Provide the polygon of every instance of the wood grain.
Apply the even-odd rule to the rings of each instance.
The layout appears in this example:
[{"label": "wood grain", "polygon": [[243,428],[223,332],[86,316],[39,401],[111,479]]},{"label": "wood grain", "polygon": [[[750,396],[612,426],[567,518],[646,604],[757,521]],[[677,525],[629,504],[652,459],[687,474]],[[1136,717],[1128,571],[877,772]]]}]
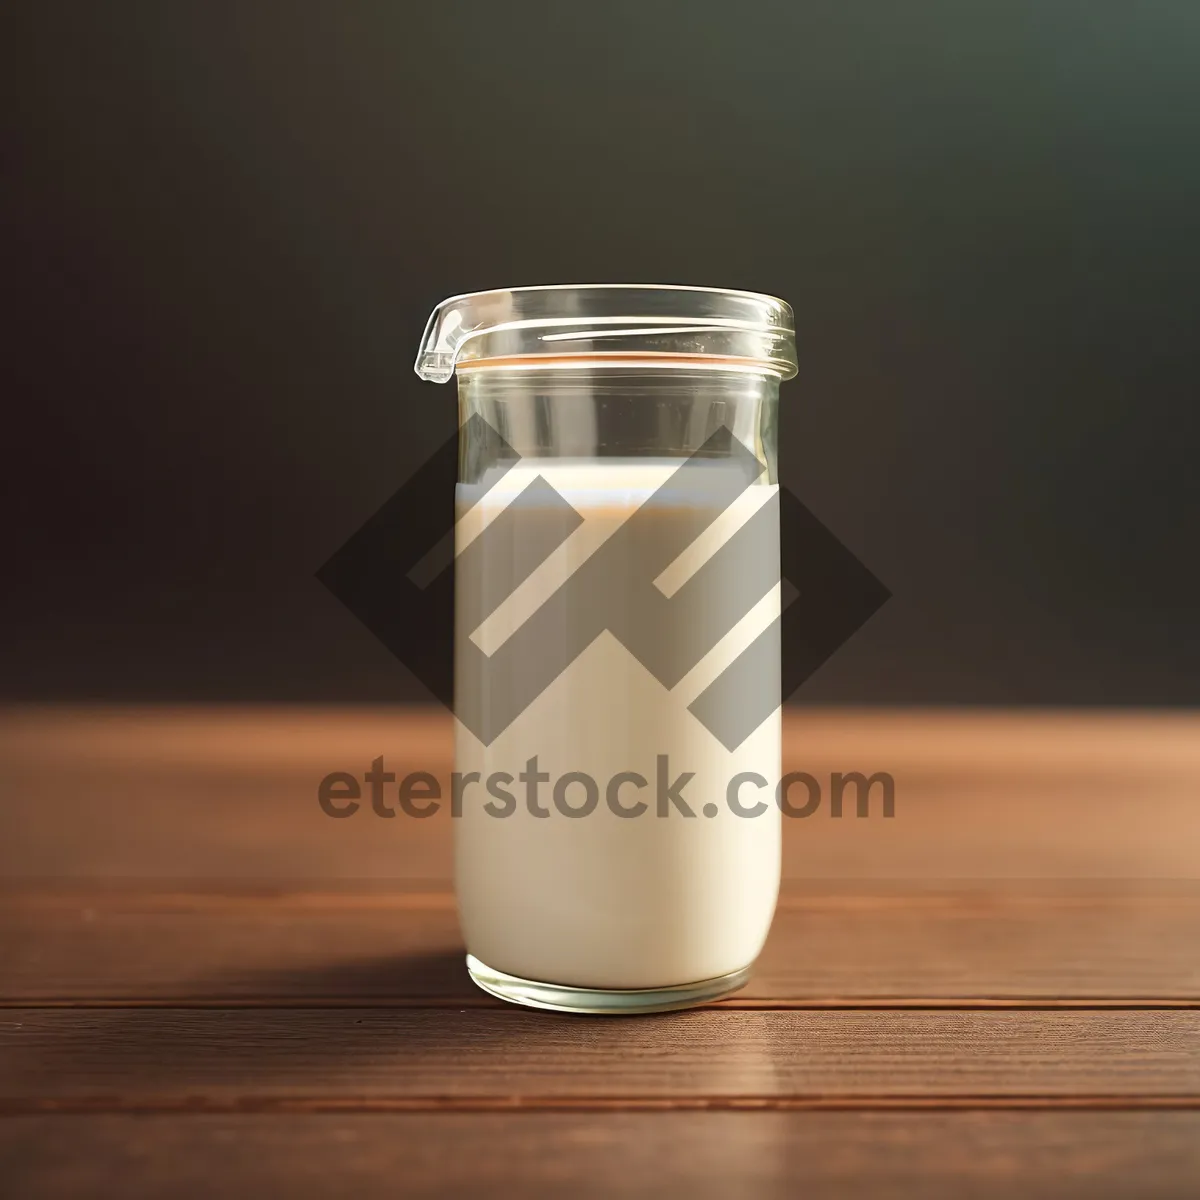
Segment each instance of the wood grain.
[{"label": "wood grain", "polygon": [[647,1114],[447,1114],[19,1117],[0,1122],[0,1174],[13,1196],[90,1198],[211,1197],[215,1187],[230,1195],[285,1195],[297,1200],[345,1194],[362,1198],[500,1196],[589,1198],[687,1196],[702,1200],[744,1195],[787,1198],[868,1197],[872,1200],[996,1200],[1086,1197],[1090,1200],[1180,1200],[1200,1193],[1200,1113],[665,1113]]},{"label": "wood grain", "polygon": [[382,1009],[346,1010],[12,1009],[0,1013],[0,1108],[10,1112],[58,1108],[211,1110],[285,1107],[431,1107],[447,1102],[483,1107],[574,1103],[627,1106],[642,1102],[756,1105],[776,1103],[886,1105],[936,1101],[1200,1103],[1200,1012],[882,1012],[829,1011],[731,1012],[714,1009],[654,1018],[584,1019],[514,1010]]},{"label": "wood grain", "polygon": [[670,1016],[600,1020],[518,1011],[486,998],[466,981],[451,889],[451,820],[327,819],[315,803],[317,781],[330,770],[362,771],[380,753],[394,770],[450,771],[450,722],[430,710],[203,709],[15,709],[0,719],[0,1190],[17,1195],[387,1194],[949,1196],[1193,1196],[1200,1188],[1200,718],[1193,714],[788,713],[784,759],[788,770],[890,772],[896,780],[896,816],[785,821],[784,889],[777,920],[751,986],[721,1005]]},{"label": "wood grain", "polygon": [[[363,772],[378,754],[398,773],[424,768],[444,778],[451,767],[451,725],[445,714],[422,710],[216,709],[19,709],[0,712],[0,783],[12,800],[0,816],[0,880],[79,878],[244,881],[410,880],[446,887],[451,877],[450,821],[445,809],[433,818],[384,820],[364,811],[347,820],[330,820],[315,803],[318,781],[331,770]],[[785,877],[803,879],[1200,878],[1200,717],[1190,714],[800,712],[785,717],[785,766],[827,779],[830,771],[889,771],[896,781],[896,817],[831,818],[825,805],[810,819],[785,821]]]},{"label": "wood grain", "polygon": [[[0,1003],[337,1004],[372,1006],[406,1003],[496,1005],[467,979],[452,895],[443,892],[401,891],[291,892],[264,889],[227,893],[167,892],[91,887],[65,891],[0,893]],[[785,889],[770,937],[750,985],[726,1004],[803,1004],[813,1006],[1042,1004],[1200,1004],[1200,885],[978,888],[855,890],[812,884]]]}]

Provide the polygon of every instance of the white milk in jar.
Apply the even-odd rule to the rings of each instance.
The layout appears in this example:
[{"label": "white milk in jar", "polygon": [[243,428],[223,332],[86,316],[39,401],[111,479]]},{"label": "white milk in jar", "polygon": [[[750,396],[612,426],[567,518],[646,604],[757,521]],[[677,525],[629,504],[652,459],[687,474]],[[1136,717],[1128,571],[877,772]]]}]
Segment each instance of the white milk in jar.
[{"label": "white milk in jar", "polygon": [[778,384],[796,373],[793,317],[785,302],[754,293],[631,284],[510,289],[451,298],[433,312],[418,359],[418,375],[440,383],[457,375],[460,431],[455,544],[455,785],[456,890],[470,973],[481,987],[515,1003],[580,1012],[648,1012],[705,1002],[741,987],[769,931],[780,873],[779,550],[776,456]]}]

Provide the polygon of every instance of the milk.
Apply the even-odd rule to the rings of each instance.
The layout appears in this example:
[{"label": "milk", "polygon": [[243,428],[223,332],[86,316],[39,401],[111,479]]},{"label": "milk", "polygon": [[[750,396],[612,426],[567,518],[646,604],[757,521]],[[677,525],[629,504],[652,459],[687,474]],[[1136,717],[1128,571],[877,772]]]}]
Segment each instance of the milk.
[{"label": "milk", "polygon": [[[688,710],[688,704],[780,613],[777,584],[669,689],[609,632],[602,632],[489,743],[456,720],[456,772],[480,778],[461,787],[461,813],[456,823],[456,873],[461,922],[469,953],[491,968],[520,978],[595,989],[659,988],[705,980],[740,970],[756,959],[768,931],[778,892],[781,828],[774,790],[781,774],[780,722],[778,708],[731,751]],[[685,547],[654,584],[669,597],[774,496],[776,487],[754,483],[729,504],[715,499],[709,513],[658,490],[681,464],[676,460],[635,459],[601,460],[526,459],[502,476],[495,470],[477,485],[459,485],[458,558],[476,541],[474,572],[460,575],[456,638],[494,656],[513,638],[536,631],[546,605],[638,509],[669,542]],[[516,544],[482,535],[538,474],[574,508],[578,527],[492,612],[462,590],[490,586],[512,574]],[[583,816],[567,816],[554,803],[554,787],[570,772],[595,781],[595,806]],[[738,815],[729,805],[728,784],[745,771],[757,774],[768,786],[743,783],[738,797],[743,806],[762,805],[757,816]],[[586,784],[577,778],[559,789],[563,807],[579,809],[594,802]],[[481,677],[460,652],[455,683],[461,697],[479,691]],[[557,654],[572,631],[552,625],[532,656]],[[687,612],[660,635],[688,645]],[[695,815],[684,816],[669,789],[690,772],[675,794]],[[719,577],[704,588],[713,594],[737,581]],[[536,757],[539,780],[529,781],[528,761]],[[762,688],[778,690],[778,679],[762,679]],[[621,815],[640,803],[640,816]],[[538,813],[528,806],[533,787]]]}]

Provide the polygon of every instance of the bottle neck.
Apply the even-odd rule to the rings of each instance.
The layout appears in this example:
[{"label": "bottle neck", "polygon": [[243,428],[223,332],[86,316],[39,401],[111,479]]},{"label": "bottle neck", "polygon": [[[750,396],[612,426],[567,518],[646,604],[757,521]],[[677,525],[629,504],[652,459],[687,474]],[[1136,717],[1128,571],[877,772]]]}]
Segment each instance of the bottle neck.
[{"label": "bottle neck", "polygon": [[707,366],[575,365],[568,368],[482,368],[459,371],[458,382],[460,430],[460,480],[474,484],[503,457],[581,460],[683,460],[697,456],[716,459],[752,455],[764,469],[757,482],[776,483],[778,375]]}]

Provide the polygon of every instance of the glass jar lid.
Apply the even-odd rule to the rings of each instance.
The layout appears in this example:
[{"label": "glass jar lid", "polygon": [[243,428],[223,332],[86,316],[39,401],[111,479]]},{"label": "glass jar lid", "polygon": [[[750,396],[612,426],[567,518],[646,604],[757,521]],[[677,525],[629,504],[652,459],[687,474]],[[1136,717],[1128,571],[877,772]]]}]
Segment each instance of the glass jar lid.
[{"label": "glass jar lid", "polygon": [[446,383],[458,368],[471,365],[566,366],[599,359],[664,366],[703,365],[703,361],[769,372],[789,380],[798,371],[793,314],[788,303],[766,294],[698,287],[625,284],[528,286],[449,297],[435,308],[426,327],[414,369],[423,380]]}]

